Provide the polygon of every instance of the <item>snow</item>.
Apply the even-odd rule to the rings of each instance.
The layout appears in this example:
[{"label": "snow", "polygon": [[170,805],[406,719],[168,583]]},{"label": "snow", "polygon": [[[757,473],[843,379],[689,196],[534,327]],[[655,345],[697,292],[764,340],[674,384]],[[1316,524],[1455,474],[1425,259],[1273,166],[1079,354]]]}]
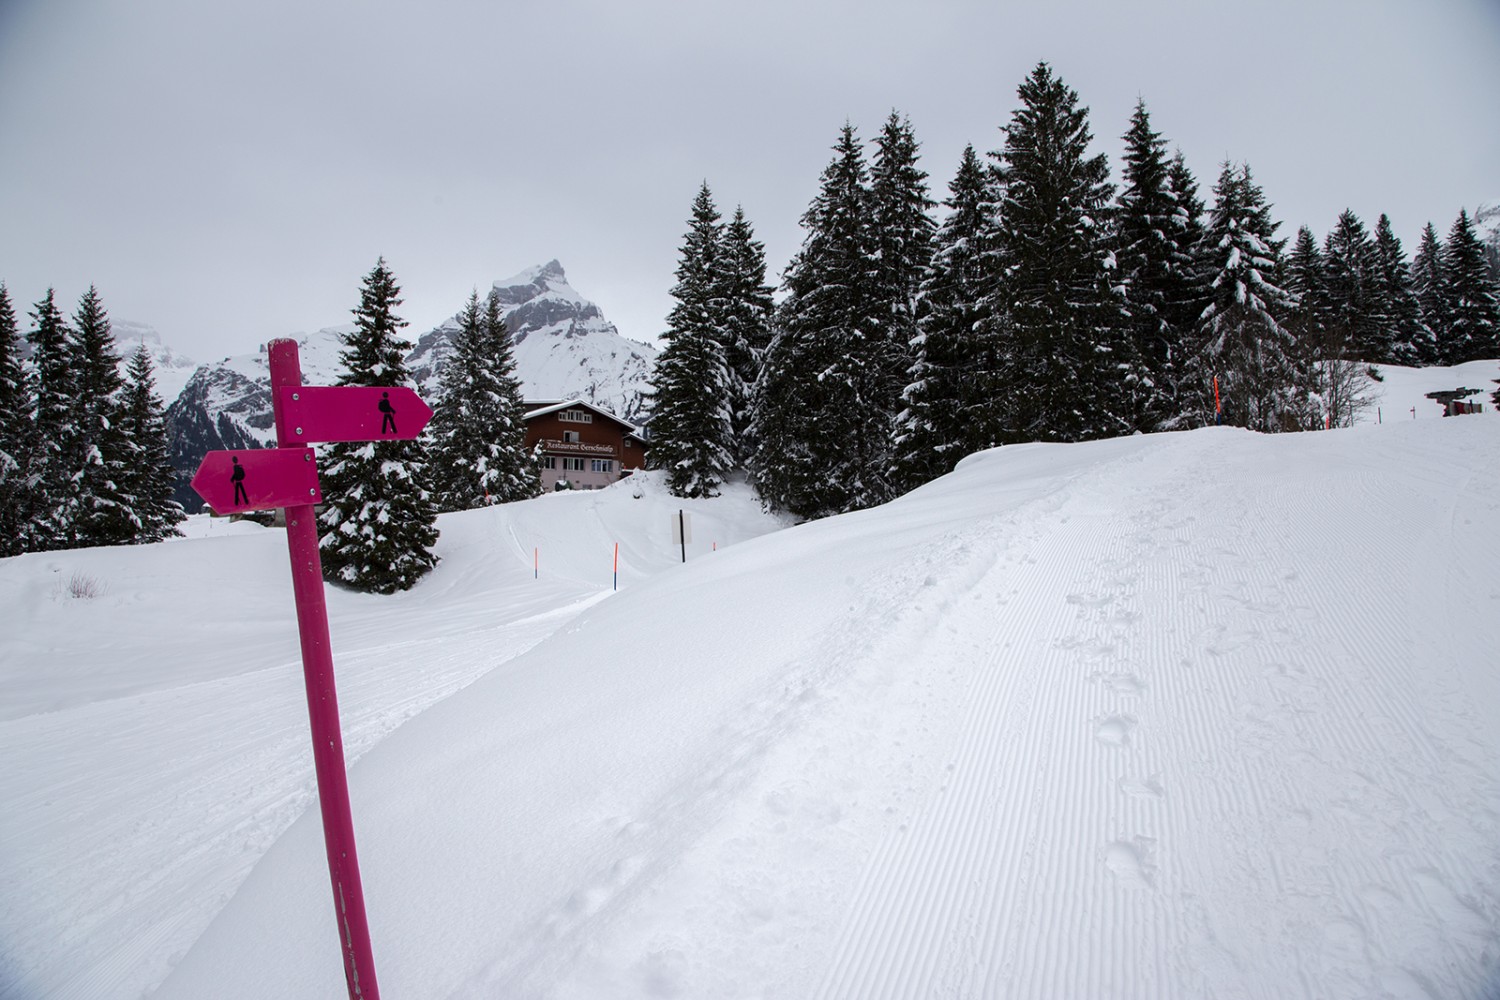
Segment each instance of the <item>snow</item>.
[{"label": "snow", "polygon": [[[414,591],[388,599],[328,590],[356,827],[379,981],[387,997],[1487,997],[1500,986],[1500,421],[1491,413],[1442,420],[1423,392],[1500,377],[1495,362],[1450,371],[1386,369],[1381,420],[1340,431],[1264,437],[1225,427],[1073,445],[1016,445],[970,457],[952,474],[884,507],[787,529],[739,485],[717,500],[677,501],[654,476],[441,518],[440,565]],[[0,561],[0,597],[11,625],[0,636],[0,997],[333,997],[344,989],[314,790],[282,532],[197,518],[184,539],[149,547],[46,553]],[[686,565],[671,537],[678,508],[695,522]],[[99,597],[68,597],[74,575],[98,581]]]}]

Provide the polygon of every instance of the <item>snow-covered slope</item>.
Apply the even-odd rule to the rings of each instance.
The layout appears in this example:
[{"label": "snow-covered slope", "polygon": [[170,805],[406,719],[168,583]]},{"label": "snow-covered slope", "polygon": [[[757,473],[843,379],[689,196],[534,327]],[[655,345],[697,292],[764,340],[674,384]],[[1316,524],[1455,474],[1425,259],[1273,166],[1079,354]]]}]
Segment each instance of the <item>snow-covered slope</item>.
[{"label": "snow-covered slope", "polygon": [[176,398],[198,366],[195,361],[164,344],[158,331],[149,325],[130,321],[112,320],[111,327],[118,351],[122,358],[121,373],[124,374],[131,358],[140,346],[146,347],[151,356],[157,393],[168,404]]},{"label": "snow-covered slope", "polygon": [[[1344,431],[1263,437],[1225,428],[1070,445],[1013,446],[969,458],[953,474],[885,507],[750,538],[770,527],[744,493],[691,505],[695,542],[683,567],[670,540],[675,502],[649,480],[442,518],[444,562],[416,590],[393,599],[331,593],[360,849],[380,983],[390,997],[1489,997],[1500,974],[1500,417],[1439,418],[1421,411]],[[44,554],[0,562],[0,601],[23,612],[0,640],[7,720],[0,729],[0,995],[131,996],[161,981],[160,998],[342,996],[342,973],[308,765],[280,534],[267,531],[128,549]],[[64,597],[73,572],[96,576],[105,594],[90,601]],[[613,541],[621,542],[621,590],[609,590]]]}]

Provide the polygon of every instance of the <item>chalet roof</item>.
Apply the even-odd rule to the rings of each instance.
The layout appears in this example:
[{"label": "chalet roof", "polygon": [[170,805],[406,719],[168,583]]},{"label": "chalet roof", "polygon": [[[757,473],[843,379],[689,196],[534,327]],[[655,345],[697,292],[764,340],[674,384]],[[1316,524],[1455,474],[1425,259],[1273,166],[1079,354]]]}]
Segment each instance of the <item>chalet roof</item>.
[{"label": "chalet roof", "polygon": [[561,401],[526,401],[522,403],[526,409],[523,416],[525,421],[569,409],[580,408],[588,410],[623,427],[629,435],[641,440],[645,440],[643,433],[639,428],[609,411],[582,399],[575,398]]}]

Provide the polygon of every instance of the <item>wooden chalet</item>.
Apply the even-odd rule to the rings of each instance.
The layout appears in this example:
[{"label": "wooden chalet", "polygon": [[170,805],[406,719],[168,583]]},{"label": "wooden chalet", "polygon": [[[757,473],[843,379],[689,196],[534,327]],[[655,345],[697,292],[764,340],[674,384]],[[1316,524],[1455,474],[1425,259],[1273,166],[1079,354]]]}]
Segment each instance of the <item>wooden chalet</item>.
[{"label": "wooden chalet", "polygon": [[561,481],[576,489],[599,489],[644,467],[647,443],[640,429],[602,408],[579,399],[559,401],[529,401],[525,403],[526,445],[528,452],[541,445],[541,480],[544,491],[556,490]]}]

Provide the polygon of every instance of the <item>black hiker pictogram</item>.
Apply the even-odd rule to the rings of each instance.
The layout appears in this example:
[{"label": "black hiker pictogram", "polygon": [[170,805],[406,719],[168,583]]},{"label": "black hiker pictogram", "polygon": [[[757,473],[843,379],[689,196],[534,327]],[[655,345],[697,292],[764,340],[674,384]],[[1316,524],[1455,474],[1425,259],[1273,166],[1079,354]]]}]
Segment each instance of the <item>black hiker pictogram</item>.
[{"label": "black hiker pictogram", "polygon": [[381,434],[389,433],[393,434],[397,433],[395,421],[395,410],[389,400],[389,393],[384,391],[378,407],[383,416]]},{"label": "black hiker pictogram", "polygon": [[234,503],[248,505],[249,501],[244,484],[246,472],[244,467],[240,465],[238,457],[232,456],[233,468],[230,478],[234,486]]}]

